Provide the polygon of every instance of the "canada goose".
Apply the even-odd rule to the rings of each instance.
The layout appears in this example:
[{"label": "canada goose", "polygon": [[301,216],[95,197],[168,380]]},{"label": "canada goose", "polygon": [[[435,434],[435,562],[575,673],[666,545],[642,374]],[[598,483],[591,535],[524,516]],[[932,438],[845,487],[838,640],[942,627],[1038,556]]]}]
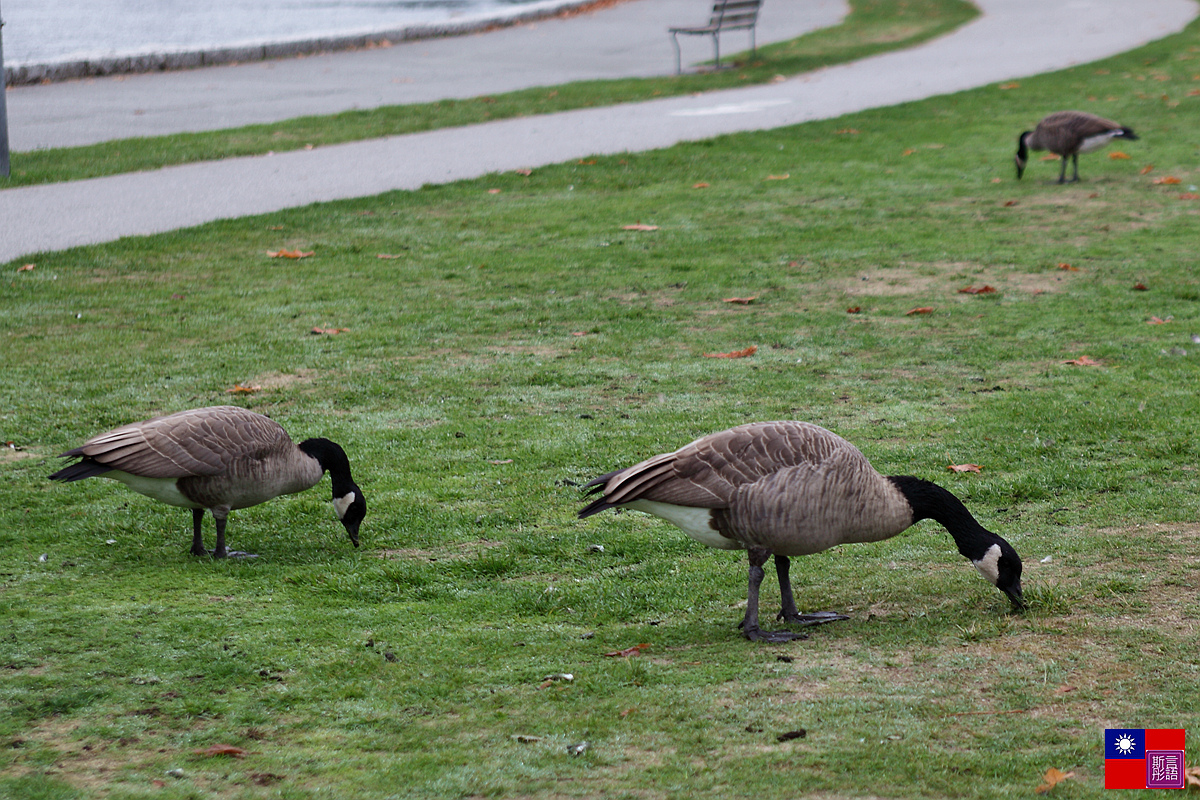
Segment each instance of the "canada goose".
[{"label": "canada goose", "polygon": [[1065,183],[1066,163],[1068,156],[1072,159],[1074,171],[1072,182],[1078,182],[1078,154],[1100,149],[1116,138],[1135,140],[1139,139],[1132,130],[1117,123],[1086,112],[1076,111],[1062,111],[1050,114],[1041,120],[1033,131],[1023,131],[1018,138],[1018,148],[1015,158],[1018,180],[1022,177],[1028,158],[1028,150],[1047,150],[1060,156],[1061,165],[1058,183]]},{"label": "canada goose", "polygon": [[799,615],[789,581],[789,557],[816,553],[843,543],[876,541],[895,536],[921,519],[932,518],[947,528],[962,555],[971,561],[983,576],[1009,597],[1014,608],[1024,608],[1020,584],[1022,561],[1008,542],[982,527],[959,500],[947,490],[914,476],[881,476],[853,444],[815,424],[793,421],[749,423],[702,437],[672,453],[661,454],[633,466],[598,477],[583,486],[602,496],[578,512],[581,519],[617,506],[646,512],[671,522],[700,543],[719,549],[747,549],[749,558],[748,604],[741,628],[748,639],[779,643],[804,636],[787,631],[761,631],[758,616],[759,592],[765,562],[773,554],[782,597],[781,620],[800,625],[815,625],[848,617],[827,612]]},{"label": "canada goose", "polygon": [[98,435],[59,456],[83,459],[52,474],[50,479],[68,482],[99,475],[118,480],[134,491],[170,505],[192,509],[194,530],[191,554],[206,555],[201,530],[205,510],[212,511],[217,531],[215,558],[226,558],[225,525],[230,510],[250,507],[282,495],[300,492],[317,485],[326,470],[331,474],[334,508],[355,547],[359,545],[358,529],[367,509],[361,490],[353,481],[347,456],[338,444],[323,438],[309,438],[296,446],[280,424],[265,416],[232,405],[187,410],[123,426]]}]

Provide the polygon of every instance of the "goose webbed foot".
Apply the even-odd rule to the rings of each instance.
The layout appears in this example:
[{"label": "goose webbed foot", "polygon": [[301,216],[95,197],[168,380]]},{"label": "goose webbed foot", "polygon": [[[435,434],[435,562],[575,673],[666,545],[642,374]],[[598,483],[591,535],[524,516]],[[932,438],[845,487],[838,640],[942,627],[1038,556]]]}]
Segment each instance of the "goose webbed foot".
[{"label": "goose webbed foot", "polygon": [[227,550],[223,556],[218,556],[214,551],[213,556],[216,558],[225,557],[235,559],[249,559],[258,558],[259,555],[243,551]]},{"label": "goose webbed foot", "polygon": [[793,612],[789,613],[785,610],[781,610],[776,618],[789,624],[804,626],[812,626],[850,619],[849,616],[833,612],[818,612],[803,614]]},{"label": "goose webbed foot", "polygon": [[785,643],[791,641],[808,639],[810,635],[806,632],[798,633],[786,630],[768,631],[762,630],[756,624],[752,627],[746,626],[743,620],[742,629],[743,635],[749,640],[770,643]]}]

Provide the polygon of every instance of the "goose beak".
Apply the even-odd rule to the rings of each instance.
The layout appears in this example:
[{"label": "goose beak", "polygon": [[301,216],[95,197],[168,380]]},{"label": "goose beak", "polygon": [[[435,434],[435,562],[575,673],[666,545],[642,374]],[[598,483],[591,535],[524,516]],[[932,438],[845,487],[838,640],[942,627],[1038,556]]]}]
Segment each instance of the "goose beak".
[{"label": "goose beak", "polygon": [[1020,586],[1016,585],[1002,590],[1010,600],[1012,604],[1013,610],[1017,612],[1024,611],[1027,607],[1024,601]]},{"label": "goose beak", "polygon": [[346,525],[346,529],[351,542],[355,548],[359,548],[359,524],[358,522]]}]

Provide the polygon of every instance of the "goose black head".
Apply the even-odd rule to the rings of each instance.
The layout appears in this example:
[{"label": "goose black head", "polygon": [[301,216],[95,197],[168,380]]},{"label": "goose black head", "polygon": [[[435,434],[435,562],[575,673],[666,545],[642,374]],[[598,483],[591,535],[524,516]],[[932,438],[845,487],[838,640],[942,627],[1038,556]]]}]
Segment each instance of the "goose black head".
[{"label": "goose black head", "polygon": [[1018,148],[1014,158],[1017,172],[1017,180],[1021,179],[1028,160],[1028,149],[1026,139],[1033,131],[1024,131],[1018,137]]},{"label": "goose black head", "polygon": [[983,577],[994,585],[1009,598],[1014,610],[1020,611],[1026,608],[1021,589],[1022,562],[1015,550],[1008,542],[997,536],[995,542],[989,545],[980,558],[970,560]]},{"label": "goose black head", "polygon": [[357,548],[359,544],[359,527],[366,514],[366,503],[361,490],[356,484],[351,484],[349,490],[340,497],[335,494],[332,501],[339,519],[345,528],[353,545]]}]

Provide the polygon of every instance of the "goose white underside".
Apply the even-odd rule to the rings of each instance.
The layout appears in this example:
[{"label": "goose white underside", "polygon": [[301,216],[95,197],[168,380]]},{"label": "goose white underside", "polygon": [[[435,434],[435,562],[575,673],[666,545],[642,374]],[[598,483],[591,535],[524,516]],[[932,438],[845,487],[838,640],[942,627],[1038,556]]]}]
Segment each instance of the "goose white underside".
[{"label": "goose white underside", "polygon": [[711,526],[711,509],[676,505],[641,499],[624,505],[623,507],[651,514],[667,521],[678,527],[691,538],[709,547],[727,550],[735,550],[744,549],[744,545],[736,540],[723,536]]},{"label": "goose white underside", "polygon": [[178,490],[176,478],[149,478],[135,475],[118,470],[111,470],[101,476],[119,481],[135,492],[173,506],[194,509],[203,507],[187,498]]},{"label": "goose white underside", "polygon": [[1104,147],[1110,143],[1112,139],[1122,135],[1122,130],[1115,130],[1085,138],[1080,145],[1077,152],[1082,153],[1090,152]]}]

